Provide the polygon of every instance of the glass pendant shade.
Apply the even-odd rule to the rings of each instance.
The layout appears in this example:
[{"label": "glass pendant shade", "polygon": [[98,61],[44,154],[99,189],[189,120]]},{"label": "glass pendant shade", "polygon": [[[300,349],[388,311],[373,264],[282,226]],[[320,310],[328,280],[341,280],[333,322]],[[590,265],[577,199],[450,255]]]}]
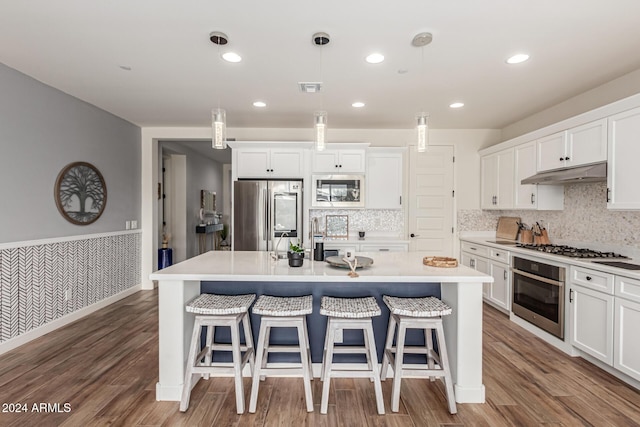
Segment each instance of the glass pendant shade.
[{"label": "glass pendant shade", "polygon": [[427,148],[428,144],[428,115],[424,113],[420,113],[416,116],[417,122],[416,128],[417,140],[417,152],[425,152]]},{"label": "glass pendant shade", "polygon": [[319,111],[314,113],[315,124],[314,128],[315,132],[315,147],[317,151],[323,151],[325,148],[326,128],[327,122],[327,112],[323,111]]},{"label": "glass pendant shade", "polygon": [[227,149],[226,126],[226,110],[217,108],[212,110],[212,148],[217,149]]}]

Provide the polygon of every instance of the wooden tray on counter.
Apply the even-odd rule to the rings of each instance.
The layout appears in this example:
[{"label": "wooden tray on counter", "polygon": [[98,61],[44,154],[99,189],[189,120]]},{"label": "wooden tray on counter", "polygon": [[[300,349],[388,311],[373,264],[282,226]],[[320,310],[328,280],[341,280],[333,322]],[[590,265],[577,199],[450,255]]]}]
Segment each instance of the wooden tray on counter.
[{"label": "wooden tray on counter", "polygon": [[430,257],[423,257],[423,264],[429,266],[445,268],[453,268],[458,266],[458,262],[456,258],[443,257],[434,256]]}]

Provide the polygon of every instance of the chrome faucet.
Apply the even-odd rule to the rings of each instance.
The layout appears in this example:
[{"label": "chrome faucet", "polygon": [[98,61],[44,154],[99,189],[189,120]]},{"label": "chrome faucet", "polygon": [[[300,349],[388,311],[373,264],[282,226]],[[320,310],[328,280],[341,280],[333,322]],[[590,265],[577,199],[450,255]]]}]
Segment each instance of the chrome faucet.
[{"label": "chrome faucet", "polygon": [[283,237],[288,237],[288,233],[284,232],[283,232],[279,238],[276,245],[275,250],[275,251],[271,253],[271,256],[274,261],[277,261],[279,258],[278,248],[281,241]]}]

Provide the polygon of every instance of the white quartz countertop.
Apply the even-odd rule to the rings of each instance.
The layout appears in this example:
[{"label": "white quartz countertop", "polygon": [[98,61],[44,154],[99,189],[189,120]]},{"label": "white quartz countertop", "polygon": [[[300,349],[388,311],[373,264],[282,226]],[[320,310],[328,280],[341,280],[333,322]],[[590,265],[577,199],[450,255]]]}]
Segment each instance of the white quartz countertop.
[{"label": "white quartz countertop", "polygon": [[573,243],[572,246],[583,247],[591,247],[596,250],[611,250],[620,253],[629,257],[628,259],[621,258],[603,259],[605,258],[586,259],[576,258],[557,255],[524,248],[520,248],[514,245],[508,245],[496,243],[495,237],[477,236],[466,236],[459,239],[468,242],[500,249],[504,251],[509,251],[511,255],[523,255],[527,258],[536,258],[570,266],[587,268],[603,272],[632,278],[636,279],[640,279],[640,270],[631,270],[599,264],[592,261],[616,261],[636,264],[640,264],[640,258],[633,249],[605,248],[593,248],[592,245],[586,244]]},{"label": "white quartz countertop", "polygon": [[363,252],[356,255],[373,258],[373,266],[357,270],[359,277],[353,278],[348,276],[349,269],[334,267],[325,262],[305,259],[302,267],[289,267],[287,259],[272,261],[269,252],[251,251],[210,251],[149,275],[151,280],[170,281],[192,280],[196,281],[217,280],[242,281],[338,282],[356,281],[369,282],[410,282],[471,283],[494,282],[492,277],[462,265],[454,268],[437,268],[423,265],[423,257],[430,255],[422,252]]}]

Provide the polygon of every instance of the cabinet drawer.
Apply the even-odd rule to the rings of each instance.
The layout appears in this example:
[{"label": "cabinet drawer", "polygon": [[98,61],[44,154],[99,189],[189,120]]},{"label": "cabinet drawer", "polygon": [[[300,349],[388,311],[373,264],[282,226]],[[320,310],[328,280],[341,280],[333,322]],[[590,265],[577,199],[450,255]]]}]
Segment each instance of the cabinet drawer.
[{"label": "cabinet drawer", "polygon": [[634,279],[618,276],[616,276],[615,281],[615,295],[626,299],[640,303],[640,280]]},{"label": "cabinet drawer", "polygon": [[614,276],[610,274],[588,269],[580,267],[571,267],[570,274],[570,280],[572,284],[576,284],[598,291],[607,293],[612,295],[614,290]]},{"label": "cabinet drawer", "polygon": [[510,254],[509,251],[491,248],[490,251],[490,257],[492,260],[506,264],[509,264],[509,258]]},{"label": "cabinet drawer", "polygon": [[408,244],[388,244],[384,245],[368,244],[360,244],[360,251],[365,252],[408,252]]},{"label": "cabinet drawer", "polygon": [[478,256],[487,257],[489,256],[489,248],[486,246],[476,244],[467,242],[462,242],[461,249],[463,251],[471,253]]}]

